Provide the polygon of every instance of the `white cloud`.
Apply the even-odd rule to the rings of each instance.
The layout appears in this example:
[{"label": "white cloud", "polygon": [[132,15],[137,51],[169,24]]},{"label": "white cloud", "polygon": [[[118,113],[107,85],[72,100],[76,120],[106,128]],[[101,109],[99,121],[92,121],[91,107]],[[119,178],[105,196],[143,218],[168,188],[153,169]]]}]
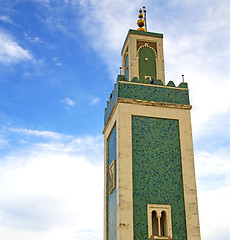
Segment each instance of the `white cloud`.
[{"label": "white cloud", "polygon": [[54,57],[51,59],[56,65],[57,66],[62,66],[62,62],[61,64],[60,59],[59,57]]},{"label": "white cloud", "polygon": [[20,46],[13,40],[11,36],[8,35],[1,31],[0,32],[0,46],[1,44],[0,53],[0,63],[5,64],[10,64],[19,62],[25,60],[32,60],[33,58],[30,52],[29,51],[24,49]]},{"label": "white cloud", "polygon": [[44,42],[38,37],[35,37],[31,36],[27,33],[24,33],[25,39],[32,43],[40,44]]},{"label": "white cloud", "polygon": [[[72,137],[68,142],[65,136],[60,140],[50,138],[49,147],[45,148],[41,141],[39,144],[29,144],[19,152],[15,151],[10,153],[1,159],[0,166],[0,234],[3,239],[31,239],[35,240],[64,239],[73,240],[102,239],[103,217],[103,142],[102,137],[97,137],[89,136],[76,138]],[[70,145],[78,150],[73,152],[66,151]],[[37,138],[37,131],[31,130],[25,132],[35,133]]]},{"label": "white cloud", "polygon": [[24,134],[27,135],[31,135],[44,137],[49,138],[59,139],[63,138],[64,135],[57,133],[49,131],[45,131],[35,130],[24,128],[10,128],[10,131],[16,133]]},{"label": "white cloud", "polygon": [[200,225],[201,227],[201,235],[202,239],[207,240],[205,239],[214,240],[220,238],[228,238],[230,231],[229,227],[230,225],[229,215],[230,213],[229,201],[230,191],[230,187],[223,187],[221,186],[217,189],[211,189],[207,191],[202,191],[198,192],[199,202]]},{"label": "white cloud", "polygon": [[99,103],[100,99],[98,97],[94,97],[96,98],[91,99],[90,103],[91,105],[95,105],[95,104]]},{"label": "white cloud", "polygon": [[197,179],[202,190],[206,190],[219,188],[221,186],[228,186],[230,181],[230,158],[227,153],[226,151],[216,152],[212,153],[206,152],[202,151],[204,152],[198,152],[195,154]]},{"label": "white cloud", "polygon": [[5,147],[8,143],[5,139],[1,138],[0,139],[0,149]]},{"label": "white cloud", "polygon": [[50,5],[50,0],[35,0],[35,2],[37,2],[45,6],[45,7],[49,7]]},{"label": "white cloud", "polygon": [[77,103],[75,102],[69,98],[67,96],[63,101],[66,105],[71,106],[73,106]]},{"label": "white cloud", "polygon": [[[36,150],[38,148],[43,152],[48,153],[52,152],[58,154],[83,154],[89,161],[93,162],[97,162],[99,160],[94,156],[98,156],[101,154],[101,150],[103,146],[102,134],[94,136],[87,135],[83,137],[75,137],[70,135],[62,134],[56,132],[36,130],[24,128],[9,128],[8,136],[7,138],[11,139],[16,137],[18,139],[17,143],[23,143],[23,148],[27,148]],[[4,139],[4,142],[6,142],[8,140]],[[103,159],[102,155],[99,159]]]},{"label": "white cloud", "polygon": [[4,21],[2,22],[13,24],[12,20],[7,16],[3,15],[0,16],[0,21]]},{"label": "white cloud", "polygon": [[[39,147],[42,151],[47,152],[54,152],[58,153],[58,152],[62,153],[77,154],[81,153],[88,157],[86,158],[92,162],[98,161],[98,157],[94,158],[102,153],[100,152],[103,147],[102,137],[102,135],[91,137],[93,136],[87,136],[83,137],[75,138],[68,136],[69,137],[64,137],[60,140],[55,142],[41,142],[34,146],[35,147]],[[99,159],[100,159],[104,158],[103,157],[102,155]]]},{"label": "white cloud", "polygon": [[103,58],[106,63],[112,74],[111,78],[115,81],[117,73],[119,75],[119,67],[121,66],[120,57],[120,53],[122,45],[126,35],[129,28],[136,27],[137,16],[138,12],[138,8],[141,2],[134,1],[125,1],[121,3],[119,0],[109,1],[104,0],[102,1],[87,1],[72,1],[78,3],[77,7],[80,7],[81,11],[81,24],[82,30],[87,37],[90,46],[92,46],[97,53]]},{"label": "white cloud", "polygon": [[[207,152],[199,152],[195,154],[196,166],[196,171],[198,190],[199,210],[202,239],[208,239],[213,240],[219,237],[226,237],[230,233],[229,230],[230,221],[228,217],[227,217],[230,213],[229,197],[230,195],[230,161],[229,156],[225,151],[220,152],[215,152],[211,154]],[[215,220],[217,216],[221,216],[221,219]]]}]

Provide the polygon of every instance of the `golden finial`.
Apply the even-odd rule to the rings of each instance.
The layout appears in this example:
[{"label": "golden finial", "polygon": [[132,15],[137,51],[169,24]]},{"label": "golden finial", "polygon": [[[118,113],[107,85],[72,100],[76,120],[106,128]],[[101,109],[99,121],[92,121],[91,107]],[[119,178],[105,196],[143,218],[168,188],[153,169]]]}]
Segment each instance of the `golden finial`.
[{"label": "golden finial", "polygon": [[138,18],[139,16],[139,20],[137,22],[138,27],[139,25],[138,31],[145,31],[147,30],[143,27],[145,24],[145,22],[143,18],[142,10],[140,7]]}]

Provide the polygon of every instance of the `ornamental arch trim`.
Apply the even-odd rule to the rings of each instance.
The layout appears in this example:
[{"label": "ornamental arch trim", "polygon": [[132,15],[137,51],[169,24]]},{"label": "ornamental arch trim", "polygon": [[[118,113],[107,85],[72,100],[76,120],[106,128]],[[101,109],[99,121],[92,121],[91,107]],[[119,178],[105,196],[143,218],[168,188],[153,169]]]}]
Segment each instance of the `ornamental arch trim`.
[{"label": "ornamental arch trim", "polygon": [[137,54],[139,58],[139,53],[142,48],[150,48],[153,52],[155,56],[155,61],[157,58],[157,54],[156,50],[152,47],[147,44],[149,43],[145,43],[145,45],[140,46],[137,51]]}]

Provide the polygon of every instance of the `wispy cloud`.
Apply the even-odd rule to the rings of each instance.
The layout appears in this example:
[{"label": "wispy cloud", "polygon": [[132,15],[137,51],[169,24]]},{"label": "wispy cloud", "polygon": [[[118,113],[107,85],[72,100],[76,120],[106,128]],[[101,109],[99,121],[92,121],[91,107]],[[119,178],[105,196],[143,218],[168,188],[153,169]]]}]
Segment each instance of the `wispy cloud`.
[{"label": "wispy cloud", "polygon": [[1,138],[0,139],[0,149],[5,147],[8,143],[5,139]]},{"label": "wispy cloud", "polygon": [[29,51],[24,49],[20,46],[18,45],[16,41],[14,41],[12,37],[9,35],[0,30],[0,46],[1,44],[0,53],[0,63],[5,64],[10,64],[15,63],[26,60],[31,60],[33,59],[32,55]]},{"label": "wispy cloud", "polygon": [[35,2],[37,2],[45,6],[46,7],[50,7],[50,0],[35,0]]},{"label": "wispy cloud", "polygon": [[[43,152],[64,153],[83,153],[89,159],[93,162],[98,160],[94,158],[94,154],[98,155],[100,150],[103,148],[103,144],[102,135],[92,136],[76,137],[69,135],[59,133],[50,131],[45,131],[23,128],[9,128],[8,138],[17,138],[19,142],[23,142],[23,147],[26,147],[29,143],[29,148],[38,149],[42,150]],[[7,143],[7,139],[3,139],[2,141]]]},{"label": "wispy cloud", "polygon": [[2,21],[6,23],[14,24],[11,19],[7,16],[3,15],[0,15],[0,21]]},{"label": "wispy cloud", "polygon": [[28,33],[24,33],[24,35],[25,39],[32,43],[41,44],[43,43],[43,39],[42,41],[39,37],[34,37],[29,35]]},{"label": "wispy cloud", "polygon": [[[83,33],[88,36],[89,45],[104,59],[111,73],[111,78],[115,79],[116,76],[119,72],[119,66],[121,65],[120,58],[120,52],[128,29],[136,26],[136,21],[139,4],[143,5],[140,1],[137,6],[136,1],[130,1],[132,0],[125,1],[121,4],[119,0],[109,1],[104,0],[99,2],[93,1],[73,1],[77,7],[80,7],[81,11],[81,25]],[[121,21],[117,21],[117,19],[121,19]]]},{"label": "wispy cloud", "polygon": [[[72,38],[76,38],[77,36],[78,35],[74,34],[72,29],[70,29],[72,25],[66,18],[62,17],[63,16],[59,13],[62,11],[62,7],[58,6],[60,7],[57,9],[54,8],[56,7],[52,7],[48,4],[44,4],[47,8],[48,9],[52,9],[52,11],[48,17],[41,19],[42,22],[45,23],[48,29],[51,29],[51,31],[56,31],[60,32],[64,34],[68,37]],[[51,15],[53,16],[50,16]]]},{"label": "wispy cloud", "polygon": [[225,151],[213,153],[212,154],[208,152],[202,151],[204,152],[198,152],[195,154],[197,174],[198,179],[200,188],[204,190],[214,189],[228,185],[230,181],[230,158]]},{"label": "wispy cloud", "polygon": [[53,57],[52,60],[56,65],[57,66],[62,66],[62,64],[59,57]]},{"label": "wispy cloud", "polygon": [[102,154],[100,158],[95,158],[95,156],[99,156],[99,153],[103,147],[102,135],[98,135],[93,137],[91,136],[87,136],[76,138],[69,136],[64,136],[61,140],[61,141],[44,142],[37,143],[34,147],[38,147],[44,151],[60,153],[71,153],[69,154],[76,153],[84,153],[85,156],[87,156],[87,159],[93,162],[97,161],[103,158]]},{"label": "wispy cloud", "polygon": [[59,139],[64,138],[62,137],[67,135],[63,135],[55,132],[47,131],[34,130],[25,128],[10,128],[10,130],[11,132],[23,134],[28,135],[32,135],[42,137],[57,139]]},{"label": "wispy cloud", "polygon": [[91,105],[95,105],[95,104],[99,103],[100,99],[98,97],[94,97],[96,98],[91,99],[90,103]]},{"label": "wispy cloud", "polygon": [[67,97],[63,100],[63,104],[64,103],[69,106],[71,107],[75,105],[76,103],[76,102]]}]

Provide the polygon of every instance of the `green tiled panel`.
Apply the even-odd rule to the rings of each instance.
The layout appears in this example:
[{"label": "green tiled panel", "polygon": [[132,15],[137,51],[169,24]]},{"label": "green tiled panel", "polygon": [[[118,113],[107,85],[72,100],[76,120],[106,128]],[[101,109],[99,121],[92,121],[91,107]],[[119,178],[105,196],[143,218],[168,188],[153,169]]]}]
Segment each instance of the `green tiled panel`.
[{"label": "green tiled panel", "polygon": [[186,240],[187,238],[185,213],[183,187],[180,141],[179,134],[179,124],[178,120],[132,116],[132,150],[133,186],[133,208],[134,240],[140,240],[148,239],[147,210],[147,204],[162,204],[171,205],[172,217],[172,222],[173,240]]},{"label": "green tiled panel", "polygon": [[190,104],[189,99],[189,91],[186,89],[182,90],[177,88],[160,87],[148,84],[143,85],[139,84],[131,84],[127,82],[121,82],[117,82],[118,85],[115,90],[113,94],[113,96],[107,109],[105,113],[104,119],[104,123],[105,125],[110,115],[114,105],[118,97],[121,98],[134,99],[159,102],[171,103],[188,105]]},{"label": "green tiled panel", "polygon": [[145,76],[152,76],[150,77],[156,80],[156,67],[155,54],[151,48],[147,47],[142,47],[139,52],[139,67],[140,79],[139,77],[140,82],[145,82]]},{"label": "green tiled panel", "polygon": [[118,97],[131,99],[135,99],[151,101],[160,102],[172,103],[189,105],[189,99],[188,90],[182,90],[177,88],[157,87],[156,87],[152,85],[147,85],[132,84],[119,82],[118,85]]},{"label": "green tiled panel", "polygon": [[[108,190],[107,188],[108,194],[107,192],[108,196],[107,202],[108,203],[107,214],[107,239],[110,240],[116,240],[117,238],[116,229],[117,231],[117,223],[116,225],[117,219],[116,214],[117,210],[116,207],[117,203],[116,194],[116,187],[110,195],[109,192],[109,183],[108,185]],[[112,131],[108,141],[108,173],[109,171],[109,167],[113,160],[116,159],[116,126],[115,126]],[[109,181],[109,175],[108,177],[108,183]]]}]

